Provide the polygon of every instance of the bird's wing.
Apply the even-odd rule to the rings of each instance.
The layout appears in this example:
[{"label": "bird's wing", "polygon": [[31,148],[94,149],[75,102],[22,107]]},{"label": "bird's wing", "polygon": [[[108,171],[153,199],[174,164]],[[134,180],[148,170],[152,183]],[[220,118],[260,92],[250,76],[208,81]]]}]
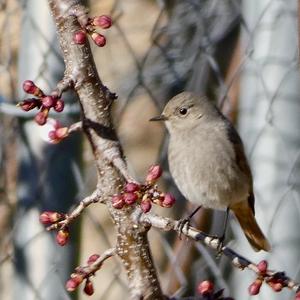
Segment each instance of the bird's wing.
[{"label": "bird's wing", "polygon": [[228,121],[227,126],[227,132],[229,140],[232,142],[234,149],[236,157],[236,161],[238,166],[242,172],[246,175],[249,180],[249,194],[248,201],[249,205],[253,212],[253,214],[255,213],[254,202],[255,204],[255,199],[253,191],[253,182],[252,173],[248,163],[248,161],[246,157],[243,144],[241,139],[239,135],[233,126]]}]

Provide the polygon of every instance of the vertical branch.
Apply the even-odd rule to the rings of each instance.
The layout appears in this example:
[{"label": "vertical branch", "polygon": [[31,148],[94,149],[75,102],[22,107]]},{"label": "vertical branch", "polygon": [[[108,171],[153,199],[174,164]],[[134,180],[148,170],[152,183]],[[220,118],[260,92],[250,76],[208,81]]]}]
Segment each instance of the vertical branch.
[{"label": "vertical branch", "polygon": [[135,207],[121,210],[116,210],[112,207],[110,199],[113,194],[117,193],[124,184],[124,171],[125,163],[121,155],[122,151],[111,121],[110,107],[113,100],[112,95],[102,83],[97,72],[88,41],[81,45],[74,44],[73,37],[75,32],[81,30],[80,23],[85,23],[85,8],[80,5],[80,1],[72,0],[49,0],[50,7],[56,24],[59,40],[65,63],[65,76],[71,79],[75,90],[79,97],[83,115],[83,127],[93,150],[98,174],[98,182],[97,189],[104,199],[115,225],[117,232],[117,238],[116,253],[120,258],[127,273],[132,299],[164,299],[152,260],[147,237],[149,226],[143,225],[136,226],[133,218],[139,208]]}]

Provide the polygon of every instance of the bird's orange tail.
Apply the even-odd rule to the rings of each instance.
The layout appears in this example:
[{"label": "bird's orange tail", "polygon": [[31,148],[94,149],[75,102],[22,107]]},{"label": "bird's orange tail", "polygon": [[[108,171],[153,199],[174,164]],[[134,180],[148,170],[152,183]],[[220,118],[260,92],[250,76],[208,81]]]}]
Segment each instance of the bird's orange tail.
[{"label": "bird's orange tail", "polygon": [[247,201],[242,201],[230,207],[234,213],[238,220],[241,226],[246,237],[251,245],[255,251],[265,250],[263,251],[270,251],[271,247],[266,237],[265,237],[256,221],[255,217]]}]

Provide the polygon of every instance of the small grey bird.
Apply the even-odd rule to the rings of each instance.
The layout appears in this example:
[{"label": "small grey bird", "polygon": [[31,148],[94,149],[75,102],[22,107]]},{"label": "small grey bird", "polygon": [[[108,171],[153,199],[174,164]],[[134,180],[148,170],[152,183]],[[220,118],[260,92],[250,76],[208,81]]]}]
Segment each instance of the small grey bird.
[{"label": "small grey bird", "polygon": [[172,98],[166,105],[161,115],[150,119],[150,121],[164,121],[170,134],[168,157],[170,170],[176,184],[184,196],[193,203],[207,208],[224,210],[229,209],[233,212],[240,224],[248,241],[256,251],[262,250],[269,251],[271,246],[259,227],[254,216],[254,200],[252,175],[244,152],[244,148],[241,139],[231,123],[205,96],[198,96],[188,92],[184,92]]}]

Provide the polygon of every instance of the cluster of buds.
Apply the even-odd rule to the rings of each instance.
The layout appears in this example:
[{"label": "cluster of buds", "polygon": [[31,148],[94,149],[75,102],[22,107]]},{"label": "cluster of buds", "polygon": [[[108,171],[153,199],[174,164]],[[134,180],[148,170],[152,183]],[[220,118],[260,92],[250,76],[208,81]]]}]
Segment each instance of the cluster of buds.
[{"label": "cluster of buds", "polygon": [[72,292],[76,290],[81,283],[85,282],[84,285],[84,293],[90,296],[94,293],[94,288],[92,283],[90,279],[90,277],[94,275],[95,271],[94,270],[90,271],[89,267],[93,264],[99,259],[100,255],[96,254],[92,254],[87,261],[87,266],[82,267],[78,267],[76,268],[74,273],[71,274],[70,278],[67,282],[65,286],[66,286],[67,291]]},{"label": "cluster of buds", "polygon": [[88,36],[89,34],[93,41],[98,47],[102,47],[106,45],[106,40],[105,36],[97,32],[96,29],[97,27],[102,29],[106,29],[110,28],[112,24],[112,20],[110,16],[104,15],[100,15],[102,16],[97,16],[93,18],[89,18],[88,22],[86,26],[80,30],[75,32],[73,38],[74,43],[77,44],[82,45],[80,44],[85,44],[87,39],[87,34]]},{"label": "cluster of buds", "polygon": [[138,203],[144,213],[150,212],[153,203],[163,207],[172,207],[175,202],[175,198],[169,193],[164,193],[159,190],[156,184],[157,180],[161,177],[162,173],[162,169],[159,165],[155,165],[150,167],[147,175],[145,184],[139,184],[132,182],[126,183],[121,192],[117,194],[112,197],[112,203],[113,207],[117,209],[121,209],[125,206],[129,206]]},{"label": "cluster of buds", "polygon": [[234,300],[233,298],[229,297],[224,297],[223,294],[223,289],[216,291],[215,290],[214,285],[211,281],[207,280],[200,282],[197,287],[197,290],[200,295],[201,295],[203,299],[212,300]]},{"label": "cluster of buds", "polygon": [[47,226],[59,228],[59,229],[56,235],[56,242],[61,246],[62,246],[66,245],[69,240],[70,233],[68,227],[63,225],[60,225],[62,221],[64,221],[66,217],[66,215],[61,213],[50,211],[45,211],[40,215],[39,219],[42,224]]},{"label": "cluster of buds", "polygon": [[250,295],[255,295],[259,294],[261,286],[264,281],[276,292],[280,292],[286,285],[285,280],[285,274],[282,272],[278,272],[271,275],[269,274],[268,269],[268,262],[265,260],[263,260],[257,264],[257,268],[259,272],[257,277],[253,283],[249,286],[248,290]]},{"label": "cluster of buds", "polygon": [[36,114],[35,119],[36,123],[40,125],[44,125],[47,121],[50,109],[53,108],[57,112],[62,112],[64,108],[64,101],[56,96],[54,95],[45,95],[43,91],[38,87],[34,83],[34,82],[30,80],[26,80],[23,84],[23,90],[27,93],[35,96],[37,98],[29,98],[22,101],[17,104],[25,111],[29,111],[36,108],[40,111]]}]

